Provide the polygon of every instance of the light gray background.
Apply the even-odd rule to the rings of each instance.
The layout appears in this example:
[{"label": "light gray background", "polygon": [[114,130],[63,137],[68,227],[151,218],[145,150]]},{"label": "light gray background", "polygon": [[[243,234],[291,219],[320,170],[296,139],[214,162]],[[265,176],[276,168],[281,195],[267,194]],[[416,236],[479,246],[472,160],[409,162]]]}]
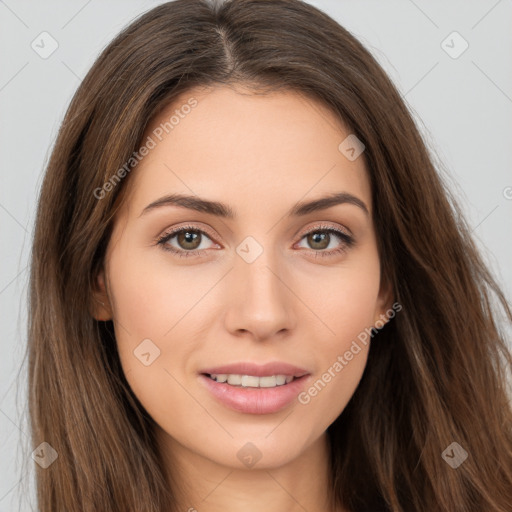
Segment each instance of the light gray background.
[{"label": "light gray background", "polygon": [[[512,109],[512,0],[461,1],[378,0],[311,0],[312,4],[328,13],[360,39],[389,73],[408,103],[430,147],[442,161],[484,256],[510,299],[512,295]],[[0,512],[35,509],[33,498],[20,501],[20,495],[28,485],[33,493],[33,473],[26,414],[26,366],[21,367],[26,345],[26,295],[29,257],[37,194],[45,165],[65,111],[74,92],[100,51],[133,17],[163,2],[135,0],[30,1],[0,0],[0,227],[1,231],[0,302],[1,355],[0,360]],[[60,46],[49,58],[43,60],[30,46],[42,31],[48,31]],[[440,45],[455,30],[469,43],[468,49],[454,60]],[[452,36],[444,45],[453,46],[452,53],[462,47]],[[22,473],[22,461],[28,461],[29,474]]]}]

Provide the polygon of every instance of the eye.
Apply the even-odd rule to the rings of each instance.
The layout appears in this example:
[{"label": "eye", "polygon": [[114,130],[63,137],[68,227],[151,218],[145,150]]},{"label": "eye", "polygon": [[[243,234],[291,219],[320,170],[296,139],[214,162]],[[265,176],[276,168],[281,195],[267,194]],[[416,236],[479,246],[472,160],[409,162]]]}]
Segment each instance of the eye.
[{"label": "eye", "polygon": [[[209,248],[202,245],[205,238],[212,241],[206,232],[193,226],[185,226],[163,234],[157,241],[157,244],[162,246],[163,249],[176,254],[180,257],[185,257],[204,254],[204,251]],[[177,239],[175,241],[178,245],[177,247],[170,242],[174,239]]]},{"label": "eye", "polygon": [[[315,253],[315,256],[327,257],[336,255],[344,252],[354,245],[354,241],[353,237],[339,229],[328,226],[320,226],[302,235],[301,242],[304,238]],[[332,247],[333,238],[339,240],[338,247]],[[332,250],[325,250],[330,248]]]}]

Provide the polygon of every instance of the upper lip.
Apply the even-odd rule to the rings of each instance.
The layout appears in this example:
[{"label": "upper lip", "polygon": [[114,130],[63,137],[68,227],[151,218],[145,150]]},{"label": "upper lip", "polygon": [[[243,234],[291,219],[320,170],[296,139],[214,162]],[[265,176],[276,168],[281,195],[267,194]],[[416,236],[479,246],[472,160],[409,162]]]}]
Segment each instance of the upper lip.
[{"label": "upper lip", "polygon": [[212,375],[225,374],[233,374],[255,376],[259,377],[281,375],[299,377],[310,374],[307,370],[284,362],[271,362],[264,364],[259,364],[251,362],[241,362],[237,363],[227,364],[219,366],[207,368],[200,371],[200,373]]}]

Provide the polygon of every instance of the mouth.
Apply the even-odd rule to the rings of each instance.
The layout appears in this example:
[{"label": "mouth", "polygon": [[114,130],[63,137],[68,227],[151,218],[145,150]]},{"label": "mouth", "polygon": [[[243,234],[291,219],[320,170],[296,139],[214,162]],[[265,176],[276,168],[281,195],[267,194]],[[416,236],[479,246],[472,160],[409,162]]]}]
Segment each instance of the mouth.
[{"label": "mouth", "polygon": [[261,415],[276,413],[290,406],[294,401],[298,401],[298,397],[312,378],[311,374],[300,369],[280,366],[282,374],[274,366],[272,370],[251,366],[252,370],[243,365],[237,365],[235,371],[243,367],[249,373],[216,373],[212,371],[203,371],[198,375],[200,383],[217,403],[227,408],[240,413]]}]

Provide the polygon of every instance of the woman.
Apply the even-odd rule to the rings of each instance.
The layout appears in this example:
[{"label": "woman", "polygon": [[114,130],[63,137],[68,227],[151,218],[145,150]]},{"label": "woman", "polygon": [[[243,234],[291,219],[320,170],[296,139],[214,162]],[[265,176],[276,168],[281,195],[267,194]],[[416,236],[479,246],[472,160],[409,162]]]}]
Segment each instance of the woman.
[{"label": "woman", "polygon": [[95,511],[262,510],[355,511],[508,511],[512,502],[512,417],[505,375],[512,359],[495,319],[498,304],[512,322],[507,301],[480,258],[459,210],[443,186],[404,102],[380,66],[355,38],[322,12],[299,0],[234,0],[226,3],[178,0],[154,8],[126,28],[102,53],[80,86],[66,114],[42,186],[33,248],[29,333],[30,415],[36,459],[39,509]]}]

